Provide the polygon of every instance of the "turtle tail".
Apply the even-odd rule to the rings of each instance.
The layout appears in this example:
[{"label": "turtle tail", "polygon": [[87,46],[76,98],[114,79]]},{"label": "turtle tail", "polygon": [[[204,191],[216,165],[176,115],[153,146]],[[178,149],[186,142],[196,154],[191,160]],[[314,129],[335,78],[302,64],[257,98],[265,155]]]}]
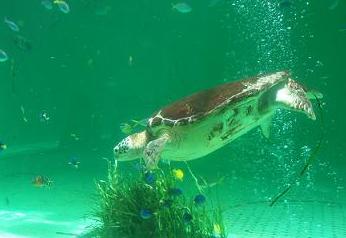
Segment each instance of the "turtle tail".
[{"label": "turtle tail", "polygon": [[318,94],[314,93],[313,91],[309,92],[300,84],[292,79],[288,79],[287,83],[285,84],[283,88],[279,89],[276,94],[276,102],[277,102],[293,110],[299,111],[305,113],[310,119],[315,120],[316,118],[311,101],[309,100],[312,99],[317,98],[321,98],[322,94],[318,93]]}]

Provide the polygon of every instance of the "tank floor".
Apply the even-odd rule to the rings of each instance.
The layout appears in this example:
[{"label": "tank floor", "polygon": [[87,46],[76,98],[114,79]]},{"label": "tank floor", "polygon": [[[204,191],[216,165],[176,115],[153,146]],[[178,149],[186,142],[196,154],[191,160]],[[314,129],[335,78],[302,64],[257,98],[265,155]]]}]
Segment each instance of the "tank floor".
[{"label": "tank floor", "polygon": [[297,237],[313,238],[317,237],[322,238],[337,238],[346,237],[346,204],[311,201],[304,201],[300,202],[286,202],[278,203],[273,207],[268,206],[268,203],[249,204],[231,209],[226,215],[227,225],[230,232],[229,238],[278,238],[292,238]]}]

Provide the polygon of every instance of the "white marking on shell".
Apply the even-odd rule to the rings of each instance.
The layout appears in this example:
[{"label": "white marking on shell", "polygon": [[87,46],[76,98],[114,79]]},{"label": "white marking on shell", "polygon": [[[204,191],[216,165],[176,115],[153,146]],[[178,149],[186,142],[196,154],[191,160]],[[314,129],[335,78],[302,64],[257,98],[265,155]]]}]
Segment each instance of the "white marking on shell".
[{"label": "white marking on shell", "polygon": [[159,118],[163,119],[163,117],[161,115],[161,110],[154,116],[155,117],[149,118],[148,123],[151,128],[152,124],[152,123],[154,119],[158,117]]},{"label": "white marking on shell", "polygon": [[251,90],[260,90],[267,84],[273,84],[279,79],[287,75],[287,73],[283,71],[279,72],[277,72],[269,75],[258,78],[255,84],[245,83],[242,84],[245,86],[247,87],[241,92],[245,92]]},{"label": "white marking on shell", "polygon": [[177,126],[181,125],[183,120],[187,120],[190,124],[190,122],[193,122],[197,119],[193,118],[195,117],[195,115],[187,117],[180,118],[176,120],[171,119],[167,118],[164,118],[161,114],[162,110],[160,110],[156,115],[148,120],[149,124],[149,126],[152,126],[152,123],[155,118],[160,118],[162,123],[163,121],[170,122],[175,126]]},{"label": "white marking on shell", "polygon": [[148,119],[148,123],[150,127],[152,124],[152,122],[154,118],[152,117]]}]

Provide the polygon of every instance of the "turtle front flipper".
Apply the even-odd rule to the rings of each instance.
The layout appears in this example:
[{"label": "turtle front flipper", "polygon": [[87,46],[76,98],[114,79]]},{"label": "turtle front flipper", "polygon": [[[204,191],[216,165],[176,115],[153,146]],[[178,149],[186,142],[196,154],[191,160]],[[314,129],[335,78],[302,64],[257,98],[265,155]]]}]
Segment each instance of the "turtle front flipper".
[{"label": "turtle front flipper", "polygon": [[160,155],[166,144],[169,140],[169,136],[166,134],[165,134],[160,137],[159,138],[149,142],[145,148],[143,154],[143,158],[146,165],[147,169],[151,170],[157,168],[157,165],[160,158]]},{"label": "turtle front flipper", "polygon": [[291,79],[288,79],[288,81],[284,86],[284,87],[278,90],[276,94],[276,102],[282,103],[282,104],[291,109],[292,109],[303,112],[310,118],[313,120],[317,119],[316,118],[311,101],[309,100],[309,96],[305,90],[304,89],[302,85]]}]

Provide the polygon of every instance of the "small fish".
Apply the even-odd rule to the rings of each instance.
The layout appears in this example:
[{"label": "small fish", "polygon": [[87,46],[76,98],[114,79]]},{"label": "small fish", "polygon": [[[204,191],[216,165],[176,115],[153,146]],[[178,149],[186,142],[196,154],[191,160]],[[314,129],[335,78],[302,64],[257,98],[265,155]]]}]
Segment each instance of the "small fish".
[{"label": "small fish", "polygon": [[112,9],[112,7],[110,6],[103,6],[95,10],[95,15],[100,16],[107,16]]},{"label": "small fish", "polygon": [[178,180],[183,181],[184,173],[182,169],[173,169],[172,172],[174,177]]},{"label": "small fish", "polygon": [[41,5],[42,5],[48,10],[52,10],[53,6],[53,2],[50,0],[43,0],[41,1]]},{"label": "small fish", "polygon": [[194,203],[197,205],[202,205],[204,202],[205,204],[206,198],[204,195],[200,194],[199,194],[197,195],[196,195],[194,199]]},{"label": "small fish", "polygon": [[146,182],[146,183],[151,185],[156,181],[156,177],[154,173],[150,171],[148,171],[144,173],[144,178]]},{"label": "small fish", "polygon": [[0,50],[0,62],[4,62],[8,60],[8,56],[6,52],[1,49]]},{"label": "small fish", "polygon": [[146,209],[141,209],[140,212],[140,214],[139,214],[142,219],[147,219],[151,218],[153,214],[150,210]]},{"label": "small fish", "polygon": [[179,188],[169,188],[168,190],[168,194],[171,196],[179,196],[183,194],[182,190]]},{"label": "small fish", "polygon": [[191,6],[184,2],[180,2],[182,3],[177,3],[172,5],[172,9],[173,9],[181,13],[190,13],[192,10]]},{"label": "small fish", "polygon": [[50,120],[50,117],[47,111],[44,110],[40,112],[39,116],[39,120],[42,122],[46,122]]},{"label": "small fish", "polygon": [[333,10],[336,9],[339,4],[340,0],[334,0],[330,6],[329,5],[329,10]]},{"label": "small fish", "polygon": [[78,159],[78,157],[74,156],[72,157],[71,157],[70,161],[67,163],[70,165],[77,169],[78,169],[80,162]]},{"label": "small fish", "polygon": [[74,140],[79,141],[80,139],[80,138],[77,134],[73,133],[70,134],[70,135]]},{"label": "small fish", "polygon": [[61,0],[55,0],[53,3],[57,5],[60,11],[66,14],[70,12],[70,7],[65,1]]},{"label": "small fish", "polygon": [[52,182],[53,181],[49,179],[49,178],[45,176],[39,176],[41,175],[37,176],[32,180],[32,184],[36,187],[43,187],[47,186],[47,187],[51,186]]},{"label": "small fish", "polygon": [[133,57],[130,55],[128,59],[128,65],[131,66],[133,65]]},{"label": "small fish", "polygon": [[340,33],[341,32],[342,32],[346,31],[346,25],[345,25],[339,28]]},{"label": "small fish", "polygon": [[17,93],[16,86],[17,68],[17,65],[15,60],[13,58],[10,63],[11,63],[10,66],[10,71],[11,91],[14,96]]},{"label": "small fish", "polygon": [[23,105],[21,105],[20,109],[22,113],[22,117],[23,121],[27,123],[28,121],[28,120],[25,113],[25,109]]},{"label": "small fish", "polygon": [[186,211],[185,211],[182,218],[183,218],[184,223],[187,224],[191,222],[193,218],[190,212]]},{"label": "small fish", "polygon": [[1,142],[0,143],[0,151],[3,151],[7,149],[7,145]]},{"label": "small fish", "polygon": [[20,29],[17,24],[12,21],[6,17],[4,19],[5,24],[7,24],[7,25],[11,30],[15,32],[19,32],[20,30]]},{"label": "small fish", "polygon": [[221,226],[218,224],[214,224],[213,227],[213,236],[216,238],[217,237],[221,237],[222,230],[221,232]]}]

